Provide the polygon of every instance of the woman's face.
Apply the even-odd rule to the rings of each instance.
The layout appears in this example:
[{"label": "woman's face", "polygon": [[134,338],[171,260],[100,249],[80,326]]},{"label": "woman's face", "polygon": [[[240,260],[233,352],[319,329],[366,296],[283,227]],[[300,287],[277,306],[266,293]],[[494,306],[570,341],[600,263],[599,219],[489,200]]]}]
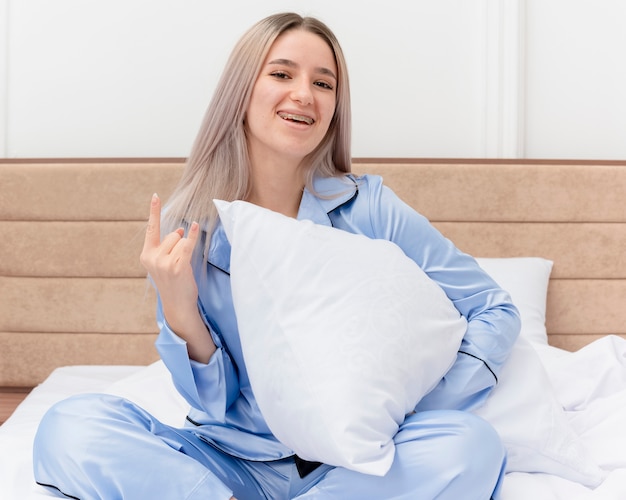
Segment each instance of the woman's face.
[{"label": "woman's face", "polygon": [[298,163],[317,147],[326,134],[335,110],[337,78],[337,68],[332,50],[320,36],[304,30],[294,29],[284,33],[276,39],[269,52],[254,85],[249,106],[246,115],[246,129],[249,153],[252,161],[275,161],[288,158]]}]

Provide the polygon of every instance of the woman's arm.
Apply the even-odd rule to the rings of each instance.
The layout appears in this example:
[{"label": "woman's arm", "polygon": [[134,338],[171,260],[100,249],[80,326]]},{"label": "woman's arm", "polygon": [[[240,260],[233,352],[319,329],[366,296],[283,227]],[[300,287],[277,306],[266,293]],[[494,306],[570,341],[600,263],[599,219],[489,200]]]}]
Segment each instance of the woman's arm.
[{"label": "woman's arm", "polygon": [[155,345],[164,363],[172,374],[173,381],[177,389],[190,405],[202,411],[211,418],[222,421],[229,406],[238,395],[239,385],[236,371],[228,355],[216,344],[199,308],[198,289],[191,264],[193,251],[199,236],[199,224],[193,223],[186,238],[182,228],[160,239],[160,225],[161,203],[155,194],[152,199],[146,237],[140,260],[148,272],[158,292],[157,311],[156,317],[160,332]]},{"label": "woman's arm", "polygon": [[151,200],[149,220],[140,261],[149,274],[159,294],[163,316],[172,331],[186,342],[190,359],[207,364],[216,349],[197,308],[198,288],[194,277],[191,261],[193,250],[198,239],[199,227],[197,223],[192,223],[187,237],[183,236],[185,231],[181,228],[165,236],[161,242],[160,225],[161,203],[156,193]]},{"label": "woman's arm", "polygon": [[497,382],[497,378],[519,334],[520,328],[519,314],[508,293],[501,289],[494,280],[481,269],[474,258],[460,251],[422,216],[402,201],[390,190],[374,181],[370,191],[370,215],[376,237],[388,239],[398,244],[442,289],[469,323],[455,363],[438,386],[421,401],[417,409],[462,409],[467,410],[481,406]]}]

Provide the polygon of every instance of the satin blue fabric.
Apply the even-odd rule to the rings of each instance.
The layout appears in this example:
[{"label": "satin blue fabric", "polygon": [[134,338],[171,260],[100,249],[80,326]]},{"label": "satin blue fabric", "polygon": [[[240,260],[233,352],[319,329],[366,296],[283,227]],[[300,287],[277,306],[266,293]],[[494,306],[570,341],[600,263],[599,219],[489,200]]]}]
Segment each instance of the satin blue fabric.
[{"label": "satin blue fabric", "polygon": [[272,499],[331,500],[476,500],[497,499],[506,464],[504,448],[494,429],[483,420],[467,412],[447,410],[421,412],[409,415],[394,438],[396,453],[390,471],[383,477],[364,475],[350,470],[323,465],[301,479],[292,457],[271,461],[248,461],[234,457],[210,445],[189,428],[177,429],[163,424],[133,403],[114,396],[97,394],[82,394],[57,403],[45,414],[35,439],[34,470],[37,481],[52,493],[81,499],[128,500],[158,499],[163,500],[227,500],[234,494],[238,500]]},{"label": "satin blue fabric", "polygon": [[[35,446],[35,474],[39,482],[74,491],[79,498],[194,498],[189,490],[211,492],[206,498],[228,498],[236,486],[223,477],[243,477],[262,498],[292,498],[296,488],[306,498],[371,499],[414,498],[488,498],[493,490],[496,498],[504,463],[504,451],[493,429],[469,413],[456,411],[480,407],[497,381],[497,377],[520,331],[519,315],[510,298],[477,264],[472,257],[461,252],[422,216],[403,202],[377,176],[317,178],[312,192],[305,189],[297,218],[380,239],[392,240],[434,280],[438,283],[469,323],[457,359],[442,381],[418,404],[415,415],[409,416],[395,439],[402,443],[391,471],[384,479],[365,476],[339,468],[321,467],[301,484],[294,481],[293,453],[272,435],[260,412],[251,389],[240,344],[230,288],[230,246],[220,223],[213,232],[207,258],[194,267],[199,288],[199,309],[217,348],[209,363],[202,364],[189,359],[185,342],[167,326],[159,304],[156,317],[161,331],[156,344],[177,388],[191,406],[186,429],[154,431],[165,428],[136,406],[106,398],[107,404],[78,399],[50,411],[39,429]],[[195,466],[185,463],[194,473],[182,472],[173,456],[172,463],[155,475],[153,492],[158,492],[159,478],[163,473],[183,484],[177,496],[114,496],[115,488],[101,496],[89,491],[91,480],[86,470],[74,471],[75,481],[66,480],[67,461],[80,468],[78,464],[112,463],[108,480],[98,478],[99,486],[124,483],[125,467],[133,467],[141,477],[159,469],[164,442],[169,450],[186,447],[194,452],[176,454],[195,458]],[[119,440],[118,449],[130,450],[136,458],[131,465],[102,456],[102,450],[81,448],[69,459],[55,456],[55,429],[76,414],[92,415],[87,407],[98,407],[102,423],[90,427],[91,417],[81,420],[85,443],[100,439]],[[263,464],[282,465],[282,479]],[[141,448],[152,438],[154,450]],[[125,419],[144,424],[132,427]],[[249,490],[243,498],[256,498]],[[273,490],[280,482],[282,494]],[[467,474],[471,466],[479,469]],[[121,406],[125,411],[112,410]]]}]

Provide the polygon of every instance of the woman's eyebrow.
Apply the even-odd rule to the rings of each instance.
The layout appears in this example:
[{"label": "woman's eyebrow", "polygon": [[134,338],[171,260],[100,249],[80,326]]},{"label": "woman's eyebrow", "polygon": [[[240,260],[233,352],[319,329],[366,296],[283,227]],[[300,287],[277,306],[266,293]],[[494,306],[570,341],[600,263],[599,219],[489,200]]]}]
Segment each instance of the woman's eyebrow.
[{"label": "woman's eyebrow", "polygon": [[[266,64],[271,65],[281,65],[294,68],[298,67],[297,63],[291,60],[283,58],[279,58],[270,61]],[[315,72],[325,75],[327,75],[337,80],[337,77],[331,69],[324,67],[315,68]]]}]

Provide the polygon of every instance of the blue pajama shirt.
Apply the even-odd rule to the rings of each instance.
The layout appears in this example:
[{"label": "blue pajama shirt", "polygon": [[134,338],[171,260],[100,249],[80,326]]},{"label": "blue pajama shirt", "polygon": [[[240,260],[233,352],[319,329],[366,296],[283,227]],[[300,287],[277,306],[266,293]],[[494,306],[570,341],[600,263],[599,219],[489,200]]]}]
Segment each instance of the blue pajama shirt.
[{"label": "blue pajama shirt", "polygon": [[[251,389],[240,344],[230,288],[230,245],[220,223],[213,232],[204,274],[200,266],[194,266],[199,289],[199,309],[217,348],[207,365],[189,359],[186,343],[167,326],[159,304],[156,317],[161,331],[156,344],[161,358],[171,373],[175,386],[191,407],[184,429],[170,429],[131,403],[104,396],[78,396],[53,407],[42,422],[35,443],[35,476],[38,482],[76,498],[181,498],[228,499],[234,494],[238,498],[371,499],[497,498],[506,460],[503,448],[493,428],[467,411],[481,406],[493,387],[519,333],[520,318],[508,295],[480,268],[472,257],[460,251],[423,217],[398,198],[377,176],[315,178],[314,189],[318,196],[305,188],[297,217],[373,238],[393,241],[442,288],[469,323],[455,363],[443,379],[416,407],[416,413],[407,417],[396,436],[396,457],[389,473],[382,478],[323,465],[302,479],[295,470],[293,452],[272,435],[260,412]],[[76,450],[53,454],[60,428],[72,429],[81,436]],[[118,443],[104,459],[102,449],[85,451],[83,443],[100,439]],[[94,472],[81,463],[110,463]],[[119,457],[121,448],[134,455],[131,463]],[[80,417],[95,424],[80,427]],[[138,477],[147,479],[137,485]]]}]

